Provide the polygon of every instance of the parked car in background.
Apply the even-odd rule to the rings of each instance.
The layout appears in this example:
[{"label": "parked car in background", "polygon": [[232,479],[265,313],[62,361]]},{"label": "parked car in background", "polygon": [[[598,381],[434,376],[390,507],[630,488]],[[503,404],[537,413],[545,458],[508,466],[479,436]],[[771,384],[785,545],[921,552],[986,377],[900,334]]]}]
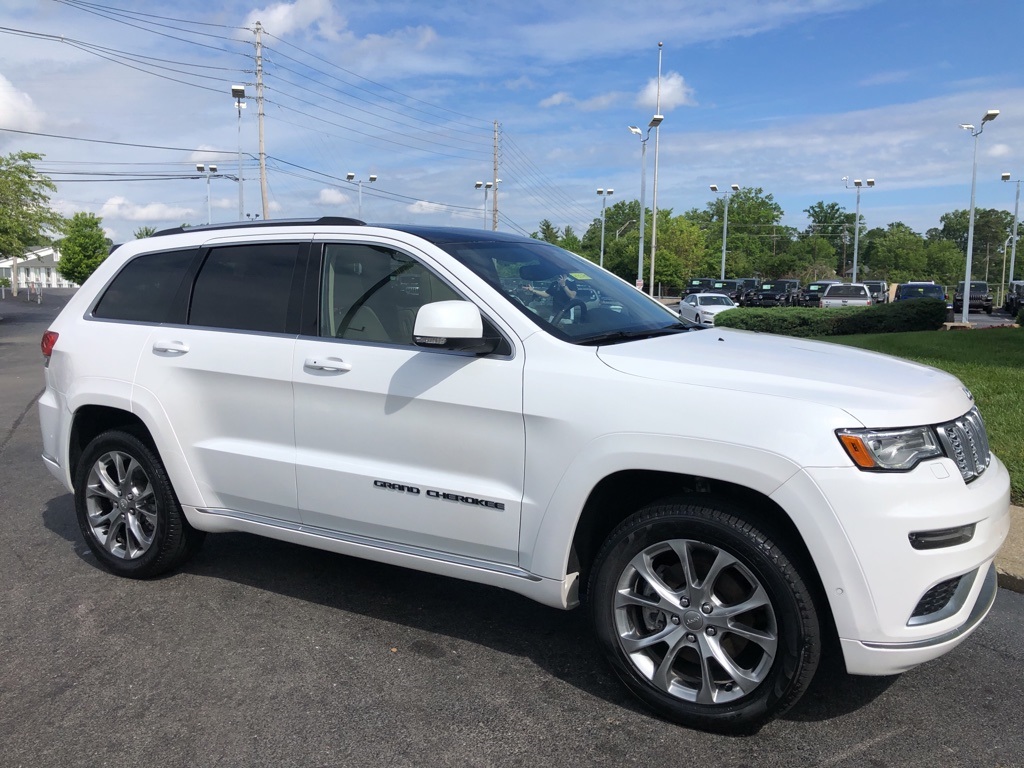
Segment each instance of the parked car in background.
[{"label": "parked car in background", "polygon": [[837,283],[827,287],[821,299],[821,306],[826,309],[853,306],[869,306],[874,303],[868,286],[862,283]]},{"label": "parked car in background", "polygon": [[863,284],[868,286],[870,293],[875,304],[888,302],[889,298],[889,287],[886,281],[863,280]]},{"label": "parked car in background", "polygon": [[1011,281],[1009,285],[1003,307],[1012,317],[1016,317],[1022,307],[1024,309],[1024,280],[1020,281]]},{"label": "parked car in background", "polygon": [[[968,305],[970,311],[983,311],[990,315],[993,310],[993,298],[986,281],[970,281]],[[964,304],[964,281],[960,281],[957,285],[954,295],[953,304],[953,312],[961,312]]]},{"label": "parked car in background", "polygon": [[799,282],[791,279],[778,279],[780,280],[764,281],[760,283],[746,295],[745,305],[753,307],[763,307],[786,306],[794,303],[794,297],[799,289]]},{"label": "parked car in background", "polygon": [[910,282],[897,285],[894,297],[894,301],[901,301],[913,299],[930,298],[934,298],[946,300],[947,298],[944,287],[931,282]]},{"label": "parked car in background", "polygon": [[701,293],[688,295],[679,303],[679,313],[682,318],[701,325],[714,326],[715,322],[715,317],[718,313],[737,307],[736,303],[727,295],[715,293]]},{"label": "parked car in background", "polygon": [[842,281],[836,280],[822,280],[810,283],[801,289],[798,295],[797,302],[798,306],[820,306],[821,296],[829,285],[840,283]]},{"label": "parked car in background", "polygon": [[687,282],[683,289],[683,296],[689,295],[693,293],[707,292],[715,281],[713,278],[695,278],[687,281]]},{"label": "parked car in background", "polygon": [[715,280],[707,290],[707,293],[721,294],[729,297],[734,303],[738,303],[743,292],[743,285],[741,281],[737,279],[726,279],[722,280]]}]

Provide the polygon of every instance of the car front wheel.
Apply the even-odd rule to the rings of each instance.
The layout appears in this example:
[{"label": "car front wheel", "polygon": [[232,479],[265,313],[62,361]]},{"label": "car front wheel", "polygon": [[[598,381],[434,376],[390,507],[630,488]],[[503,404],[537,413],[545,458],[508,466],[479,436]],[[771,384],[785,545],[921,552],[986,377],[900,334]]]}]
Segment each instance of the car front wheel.
[{"label": "car front wheel", "polygon": [[87,544],[102,564],[115,574],[135,578],[151,577],[177,567],[199,546],[205,534],[191,527],[185,518],[162,463],[153,450],[135,435],[126,431],[112,430],[97,436],[86,448],[77,469],[74,486],[77,518]]},{"label": "car front wheel", "polygon": [[792,706],[809,686],[821,653],[821,633],[812,595],[790,556],[728,501],[697,498],[647,507],[624,521],[607,539],[594,564],[588,596],[595,633],[612,667],[632,693],[662,716],[688,727],[722,733],[749,733]]}]

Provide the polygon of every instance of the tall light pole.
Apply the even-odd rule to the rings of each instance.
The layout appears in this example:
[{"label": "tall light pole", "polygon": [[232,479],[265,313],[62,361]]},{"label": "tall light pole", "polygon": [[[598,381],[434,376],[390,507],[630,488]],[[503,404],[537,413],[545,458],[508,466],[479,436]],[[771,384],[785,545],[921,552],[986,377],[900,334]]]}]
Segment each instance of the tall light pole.
[{"label": "tall light pole", "polygon": [[638,264],[636,287],[642,291],[644,283],[643,271],[645,236],[644,237],[645,219],[646,161],[646,146],[652,129],[656,128],[664,120],[662,115],[654,115],[651,120],[645,134],[638,126],[629,126],[629,130],[634,134],[640,136],[642,145],[641,160],[641,181],[639,227]]},{"label": "tall light pole", "polygon": [[238,158],[237,162],[238,166],[238,200],[239,212],[238,210],[239,221],[244,220],[244,190],[242,166],[241,133],[241,121],[242,109],[246,108],[245,100],[245,90],[244,85],[231,85],[231,93],[235,101],[238,117]]},{"label": "tall light pole", "polygon": [[196,165],[196,168],[199,173],[205,173],[206,179],[206,191],[207,213],[208,213],[207,220],[208,225],[212,223],[211,194],[210,180],[212,175],[217,173],[217,166],[211,163],[208,167],[201,163]]},{"label": "tall light pole", "polygon": [[[655,142],[654,171],[652,191],[652,221],[651,244],[650,277],[650,287],[651,295],[654,296],[655,278],[655,263],[657,239],[657,216],[658,212],[657,201],[658,179],[658,166],[660,135],[660,127],[655,128]],[[660,94],[663,42],[658,42],[658,71],[656,105],[656,114],[661,115],[660,102]]]},{"label": "tall light pole", "polygon": [[[350,172],[346,174],[346,179],[351,182],[355,181],[358,185],[358,218],[362,220],[362,186],[364,182],[362,179],[356,180],[354,173]],[[367,179],[368,183],[372,183],[376,181],[378,177],[374,174],[370,174]]]},{"label": "tall light pole", "polygon": [[491,181],[483,182],[478,180],[475,184],[475,189],[483,189],[484,194],[483,207],[483,228],[487,230],[487,223],[488,215],[487,207],[488,191],[492,188],[493,184]]},{"label": "tall light pole", "polygon": [[614,190],[611,188],[597,188],[597,195],[601,196],[602,201],[601,220],[600,258],[599,262],[599,266],[603,267],[605,238],[605,210],[607,197],[613,194]]},{"label": "tall light pole", "polygon": [[975,213],[977,158],[978,138],[983,131],[986,123],[995,119],[1000,114],[998,109],[990,109],[984,115],[978,128],[970,124],[961,124],[961,128],[969,131],[974,139],[970,209],[969,216],[969,225],[963,298],[962,303],[962,315],[961,322],[968,323],[972,269],[973,244]]},{"label": "tall light pole", "polygon": [[[1011,283],[1015,277],[1015,259],[1017,239],[1019,203],[1020,197],[1020,187],[1022,180],[1015,180],[1016,190],[1014,214],[1014,220],[1012,234],[1012,242],[1009,278]],[[1011,181],[1011,173],[1004,173],[1000,176],[1003,182]]]},{"label": "tall light pole", "polygon": [[875,179],[868,179],[864,182],[859,179],[854,179],[853,183],[853,187],[849,185],[849,177],[843,177],[844,184],[846,188],[856,188],[855,229],[854,242],[853,265],[851,279],[852,284],[857,282],[859,243],[860,215],[860,195],[862,187],[866,185],[869,189],[875,185]]},{"label": "tall light pole", "polygon": [[[732,196],[739,191],[740,187],[736,184],[731,185],[732,194],[723,193],[724,203],[723,230],[723,237],[721,261],[721,270],[720,279],[724,281],[725,275],[727,234],[728,226],[728,214],[729,204]],[[711,183],[710,189],[714,194],[719,192],[717,185]]]}]

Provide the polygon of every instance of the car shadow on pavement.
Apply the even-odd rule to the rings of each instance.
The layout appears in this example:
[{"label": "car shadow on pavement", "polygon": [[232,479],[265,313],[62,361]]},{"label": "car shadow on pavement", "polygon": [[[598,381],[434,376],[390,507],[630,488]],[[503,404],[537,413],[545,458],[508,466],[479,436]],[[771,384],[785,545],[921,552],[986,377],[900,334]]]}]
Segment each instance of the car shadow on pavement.
[{"label": "car shadow on pavement", "polygon": [[[357,614],[372,620],[401,625],[427,635],[413,642],[407,651],[428,660],[442,658],[451,651],[429,637],[447,637],[530,659],[547,673],[585,693],[642,716],[657,717],[631,697],[605,661],[591,633],[585,609],[564,611],[542,605],[506,590],[333,553],[244,533],[210,534],[195,557],[178,570],[158,579],[167,582],[183,575],[222,580],[318,605],[340,613]],[[871,678],[846,675],[840,659],[824,659],[806,695],[781,719],[802,722],[829,720],[860,708],[882,694],[897,678]],[[43,513],[44,526],[71,544],[76,555],[93,569],[104,570],[84,543],[75,518],[73,496],[66,494],[48,500]]]}]

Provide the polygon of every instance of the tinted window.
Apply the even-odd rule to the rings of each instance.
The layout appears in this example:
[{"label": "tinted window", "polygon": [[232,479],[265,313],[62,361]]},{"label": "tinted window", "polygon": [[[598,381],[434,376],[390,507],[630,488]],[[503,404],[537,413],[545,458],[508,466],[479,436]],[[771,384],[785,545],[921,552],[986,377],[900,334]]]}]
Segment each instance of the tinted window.
[{"label": "tinted window", "polygon": [[867,290],[863,285],[847,284],[836,284],[829,287],[825,292],[825,296],[830,297],[842,297],[846,298],[857,297],[867,297]]},{"label": "tinted window", "polygon": [[94,309],[94,317],[143,322],[173,322],[181,319],[172,317],[173,301],[188,267],[195,255],[196,251],[177,251],[142,255],[128,262],[115,277]]},{"label": "tinted window", "polygon": [[267,243],[261,244],[223,247],[212,249],[205,261],[196,280],[189,317],[189,325],[269,332],[285,332],[293,275],[298,264],[301,245],[294,243]]}]

